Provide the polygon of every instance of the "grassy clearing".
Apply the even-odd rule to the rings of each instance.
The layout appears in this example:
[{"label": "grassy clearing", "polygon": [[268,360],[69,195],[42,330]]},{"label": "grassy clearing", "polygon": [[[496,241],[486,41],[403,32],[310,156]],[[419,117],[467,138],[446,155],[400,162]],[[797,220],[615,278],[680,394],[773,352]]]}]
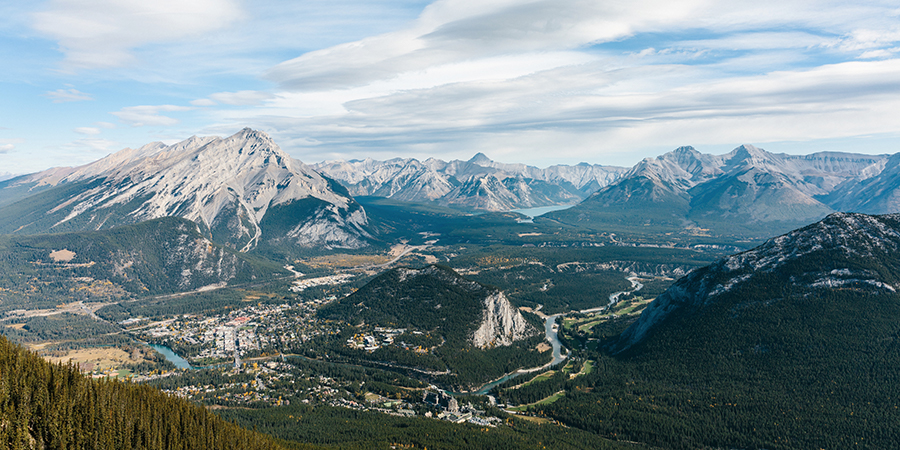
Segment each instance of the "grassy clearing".
[{"label": "grassy clearing", "polygon": [[587,332],[594,326],[608,319],[608,315],[604,314],[605,315],[592,315],[588,317],[576,318],[566,318],[563,322],[563,327],[566,331],[575,330],[579,332]]},{"label": "grassy clearing", "polygon": [[590,321],[581,325],[578,325],[578,330],[582,332],[586,332],[588,331],[594,326],[606,320],[606,317],[591,321]]},{"label": "grassy clearing", "polygon": [[516,418],[528,421],[533,423],[540,424],[547,424],[552,422],[550,419],[542,417],[538,417],[523,415],[519,416],[516,416]]},{"label": "grassy clearing", "polygon": [[641,311],[651,302],[655,299],[654,298],[646,299],[639,297],[629,305],[619,310],[616,310],[615,313],[621,315],[625,315],[630,314]]},{"label": "grassy clearing", "polygon": [[563,390],[536,402],[524,405],[515,406],[515,407],[508,408],[508,410],[518,412],[523,412],[527,411],[530,407],[535,406],[539,406],[551,404],[555,402],[561,398],[565,396],[565,391]]},{"label": "grassy clearing", "polygon": [[130,354],[121,349],[113,347],[103,347],[101,348],[92,348],[74,349],[69,351],[63,356],[45,356],[44,358],[52,363],[66,363],[70,362],[83,368],[91,370],[127,372],[130,374],[127,370],[119,370],[123,365],[138,363],[144,360],[139,356]]},{"label": "grassy clearing", "polygon": [[586,360],[579,374],[586,375],[587,375],[593,372],[595,362],[592,360]]},{"label": "grassy clearing", "polygon": [[527,381],[515,386],[509,388],[512,389],[517,389],[525,387],[535,383],[543,381],[548,379],[552,377],[557,371],[550,370],[552,371],[545,372],[538,375]]},{"label": "grassy clearing", "polygon": [[590,360],[586,360],[582,366],[581,370],[576,374],[575,374],[573,378],[585,375],[587,375],[593,372],[594,366],[594,361]]}]

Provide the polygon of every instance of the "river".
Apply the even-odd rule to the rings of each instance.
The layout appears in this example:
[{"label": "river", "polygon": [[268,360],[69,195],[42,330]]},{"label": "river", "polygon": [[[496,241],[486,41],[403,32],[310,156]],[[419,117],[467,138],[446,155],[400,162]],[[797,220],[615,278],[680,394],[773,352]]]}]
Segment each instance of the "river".
[{"label": "river", "polygon": [[524,374],[536,372],[551,367],[560,363],[566,359],[566,355],[562,355],[562,345],[558,338],[556,322],[557,318],[565,314],[556,314],[558,315],[545,316],[545,334],[547,339],[551,345],[553,358],[550,362],[542,366],[529,369],[521,369],[506,375],[496,380],[492,381],[469,393],[458,393],[450,392],[450,394],[457,395],[467,395],[471,394],[480,395],[485,395],[496,386]]},{"label": "river", "polygon": [[194,369],[187,360],[178,355],[170,348],[166,346],[154,344],[147,344],[152,348],[164,356],[167,360],[171,362],[179,369],[191,370]]},{"label": "river", "polygon": [[562,354],[562,345],[558,338],[558,327],[556,323],[557,318],[563,314],[558,314],[551,316],[547,316],[545,323],[545,334],[548,340],[550,341],[552,349],[552,354],[553,358],[550,364],[552,366],[561,362],[567,357]]},{"label": "river", "polygon": [[[552,347],[552,354],[553,358],[551,362],[543,366],[529,369],[522,369],[506,375],[499,379],[486,384],[477,389],[474,393],[480,395],[485,395],[494,387],[522,374],[535,372],[558,364],[566,359],[566,355],[562,355],[562,345],[558,338],[558,327],[556,323],[557,319],[566,315],[568,313],[562,313],[549,316],[543,316],[545,319],[545,334]],[[631,276],[626,279],[632,283],[632,289],[628,291],[619,291],[609,295],[609,303],[605,306],[583,310],[578,312],[583,313],[596,312],[604,309],[616,303],[620,295],[627,293],[633,293],[638,291],[643,288],[643,284],[638,281],[638,277]]]},{"label": "river", "polygon": [[607,305],[599,307],[581,310],[577,312],[584,314],[601,311],[617,303],[619,298],[622,294],[631,293],[635,293],[643,288],[643,284],[638,281],[639,277],[628,277],[627,279],[632,285],[632,289],[628,291],[620,291],[610,294],[608,300],[609,300]]}]

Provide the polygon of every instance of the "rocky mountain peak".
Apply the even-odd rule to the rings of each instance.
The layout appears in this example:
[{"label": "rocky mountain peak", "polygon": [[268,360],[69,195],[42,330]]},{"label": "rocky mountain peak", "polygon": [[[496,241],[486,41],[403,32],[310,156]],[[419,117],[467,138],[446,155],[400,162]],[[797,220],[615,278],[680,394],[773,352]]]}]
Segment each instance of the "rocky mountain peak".
[{"label": "rocky mountain peak", "polygon": [[198,223],[216,239],[245,251],[256,247],[263,236],[261,224],[271,209],[306,202],[311,221],[300,224],[288,234],[303,246],[320,244],[326,238],[331,246],[361,246],[367,219],[364,212],[353,199],[332,189],[332,182],[286,153],[264,132],[246,128],[228,137],[193,137],[172,145],[152,143],[137,149],[125,149],[91,164],[70,169],[45,171],[32,176],[30,181],[47,184],[86,182],[88,188],[60,201],[48,214],[64,215],[49,227],[52,232],[65,223],[69,229],[98,229],[170,216],[182,217]]},{"label": "rocky mountain peak", "polygon": [[483,153],[479,152],[471,158],[468,162],[479,165],[488,165],[493,162],[492,160]]},{"label": "rocky mountain peak", "polygon": [[736,148],[726,155],[724,159],[728,165],[735,166],[764,166],[772,164],[774,155],[766,151],[749,144],[745,144]]}]

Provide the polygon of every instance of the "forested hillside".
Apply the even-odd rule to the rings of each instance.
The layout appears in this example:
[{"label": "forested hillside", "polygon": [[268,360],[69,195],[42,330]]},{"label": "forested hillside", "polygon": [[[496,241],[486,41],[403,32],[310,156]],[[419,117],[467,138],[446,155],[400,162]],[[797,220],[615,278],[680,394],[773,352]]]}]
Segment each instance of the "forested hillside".
[{"label": "forested hillside", "polygon": [[640,319],[617,339],[599,327],[590,333],[568,328],[560,334],[569,348],[580,348],[591,338],[607,339],[612,352],[583,352],[597,362],[594,372],[582,378],[551,380],[543,391],[566,391],[564,399],[535,409],[572,427],[665,448],[758,448],[781,449],[840,448],[895,449],[900,438],[900,381],[897,370],[900,359],[900,296],[897,291],[900,274],[897,252],[900,247],[900,215],[870,216],[859,214],[833,214],[825,220],[773,239],[753,250],[737,254],[682,278],[645,309]]},{"label": "forested hillside", "polygon": [[186,291],[214,284],[229,284],[246,282],[288,272],[277,265],[234,251],[213,243],[202,236],[196,224],[184,219],[168,217],[108,230],[29,236],[0,236],[0,311],[15,309],[54,308],[57,304],[75,301],[111,301],[129,297]]},{"label": "forested hillside", "polygon": [[[467,389],[520,368],[539,366],[550,361],[550,355],[541,353],[535,349],[544,339],[533,324],[527,323],[517,309],[513,308],[497,289],[466,279],[447,267],[433,265],[422,269],[399,268],[384,273],[353,294],[330,304],[320,310],[319,315],[322,319],[345,322],[353,326],[344,329],[338,340],[332,339],[325,348],[334,355],[341,355],[350,359],[386,361],[433,375],[444,385]],[[347,345],[347,340],[368,332],[367,327],[398,329],[391,345],[382,345],[370,353]],[[490,336],[480,344],[481,335]]]},{"label": "forested hillside", "polygon": [[271,439],[222,420],[201,407],[178,398],[168,396],[150,387],[83,377],[73,366],[54,365],[0,337],[0,447],[13,450],[24,449],[185,449],[282,449]]}]

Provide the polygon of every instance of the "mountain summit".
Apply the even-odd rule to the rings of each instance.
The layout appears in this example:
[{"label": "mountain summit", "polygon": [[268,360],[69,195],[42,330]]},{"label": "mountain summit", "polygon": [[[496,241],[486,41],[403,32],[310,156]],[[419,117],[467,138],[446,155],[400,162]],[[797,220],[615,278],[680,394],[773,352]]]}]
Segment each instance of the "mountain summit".
[{"label": "mountain summit", "polygon": [[278,245],[356,247],[365,246],[367,218],[364,211],[341,186],[287,155],[266,133],[246,128],[229,137],[193,137],[172,145],[155,142],[136,149],[126,149],[84,166],[49,170],[0,183],[0,199],[7,197],[1,232],[26,234],[89,229],[96,230],[168,216],[176,216],[194,221],[216,241],[247,251],[265,243]]}]

